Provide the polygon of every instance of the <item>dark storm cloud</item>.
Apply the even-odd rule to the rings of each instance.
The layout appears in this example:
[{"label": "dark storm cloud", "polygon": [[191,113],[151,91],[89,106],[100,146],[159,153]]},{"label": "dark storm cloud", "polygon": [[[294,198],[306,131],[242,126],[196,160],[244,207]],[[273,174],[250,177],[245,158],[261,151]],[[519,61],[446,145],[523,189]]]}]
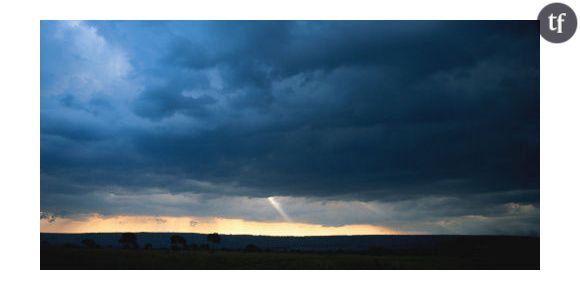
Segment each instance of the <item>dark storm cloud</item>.
[{"label": "dark storm cloud", "polygon": [[[456,207],[479,213],[485,207],[511,203],[539,204],[539,47],[537,26],[534,21],[507,21],[263,22],[93,22],[68,25],[52,22],[41,22],[41,188],[43,204],[56,210],[78,202],[77,196],[115,191],[130,195],[164,192],[265,197],[275,195],[329,199],[398,201],[434,197],[456,197],[464,201]],[[71,196],[69,204],[62,204],[63,196]],[[501,194],[531,191],[535,194]],[[68,50],[58,50],[68,43]]]},{"label": "dark storm cloud", "polygon": [[181,92],[177,91],[172,87],[168,87],[147,92],[135,104],[134,110],[137,115],[155,120],[158,120],[179,113],[192,116],[203,116],[208,112],[203,108],[216,102],[215,98],[205,95],[197,98],[193,98],[181,95]]}]

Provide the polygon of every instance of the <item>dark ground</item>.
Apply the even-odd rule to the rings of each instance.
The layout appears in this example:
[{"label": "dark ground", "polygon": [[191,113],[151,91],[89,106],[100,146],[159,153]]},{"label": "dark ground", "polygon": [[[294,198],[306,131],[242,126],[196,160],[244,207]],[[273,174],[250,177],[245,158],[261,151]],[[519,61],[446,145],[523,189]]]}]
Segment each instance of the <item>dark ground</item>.
[{"label": "dark ground", "polygon": [[[457,237],[438,238],[438,243],[431,243],[429,247],[419,246],[390,248],[387,242],[384,247],[370,247],[366,250],[348,251],[274,251],[257,248],[251,251],[222,249],[218,250],[199,249],[195,250],[143,249],[125,249],[113,248],[87,249],[75,245],[57,246],[41,245],[41,269],[536,269],[540,269],[540,238],[473,236],[455,236]],[[432,237],[415,237],[409,241],[431,239]]]}]

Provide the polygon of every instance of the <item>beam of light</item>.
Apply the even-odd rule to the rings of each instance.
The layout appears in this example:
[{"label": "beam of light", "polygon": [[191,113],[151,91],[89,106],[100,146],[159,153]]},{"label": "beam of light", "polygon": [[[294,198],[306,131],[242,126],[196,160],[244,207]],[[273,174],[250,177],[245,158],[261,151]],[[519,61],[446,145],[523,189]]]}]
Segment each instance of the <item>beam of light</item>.
[{"label": "beam of light", "polygon": [[282,218],[287,222],[292,222],[292,220],[286,213],[278,201],[273,197],[268,197],[267,199],[275,210],[279,213]]}]

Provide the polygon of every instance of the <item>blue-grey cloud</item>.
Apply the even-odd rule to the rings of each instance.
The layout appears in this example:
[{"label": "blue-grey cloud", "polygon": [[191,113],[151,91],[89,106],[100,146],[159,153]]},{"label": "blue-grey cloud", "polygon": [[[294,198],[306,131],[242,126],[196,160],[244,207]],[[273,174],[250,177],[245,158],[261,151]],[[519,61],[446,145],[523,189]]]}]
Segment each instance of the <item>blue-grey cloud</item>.
[{"label": "blue-grey cloud", "polygon": [[[217,196],[267,197],[274,195],[301,198],[389,203],[444,198],[455,201],[454,208],[446,207],[447,219],[469,216],[499,216],[486,210],[512,204],[539,206],[539,46],[537,26],[534,21],[247,21],[60,22],[42,21],[41,26],[41,207],[50,210],[104,211],[117,206],[104,201],[108,193],[141,197],[160,193]],[[118,205],[111,213],[136,212],[140,204],[133,198],[133,204]],[[152,215],[184,213],[164,206],[151,211]],[[471,217],[468,222],[479,225],[488,221]],[[238,212],[239,217],[260,218],[247,212]]]}]

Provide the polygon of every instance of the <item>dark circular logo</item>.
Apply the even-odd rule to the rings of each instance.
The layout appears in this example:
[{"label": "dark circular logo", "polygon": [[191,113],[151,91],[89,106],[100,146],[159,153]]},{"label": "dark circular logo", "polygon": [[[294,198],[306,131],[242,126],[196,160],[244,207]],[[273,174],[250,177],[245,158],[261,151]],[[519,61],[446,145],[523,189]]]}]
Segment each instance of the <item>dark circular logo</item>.
[{"label": "dark circular logo", "polygon": [[570,39],[575,33],[577,26],[577,19],[573,10],[568,6],[562,3],[553,3],[544,7],[540,12],[538,16],[538,19],[540,23],[540,35],[546,40],[553,43],[561,43]]}]

